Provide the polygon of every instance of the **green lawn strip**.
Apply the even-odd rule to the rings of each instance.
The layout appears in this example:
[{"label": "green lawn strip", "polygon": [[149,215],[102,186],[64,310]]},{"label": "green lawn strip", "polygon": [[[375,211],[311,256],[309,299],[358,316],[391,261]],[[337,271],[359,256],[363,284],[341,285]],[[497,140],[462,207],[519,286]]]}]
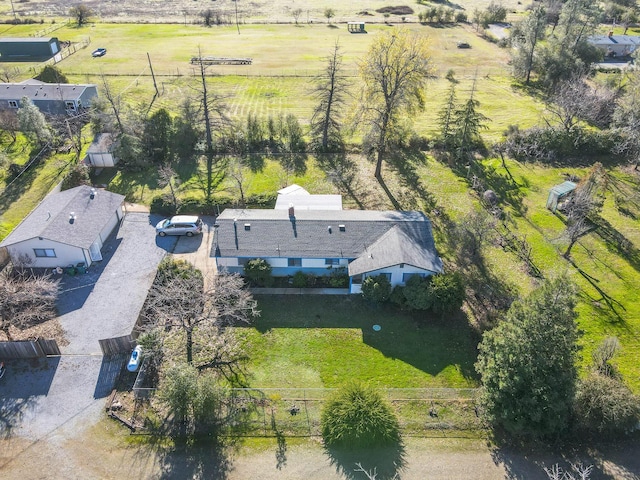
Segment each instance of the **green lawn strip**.
[{"label": "green lawn strip", "polygon": [[[581,341],[581,365],[587,368],[593,350],[605,336],[613,335],[619,338],[623,347],[616,361],[622,375],[636,392],[640,387],[640,368],[637,364],[640,333],[640,309],[635,292],[640,288],[640,276],[638,272],[638,221],[622,216],[615,207],[612,196],[608,194],[601,216],[615,228],[629,242],[630,254],[622,253],[610,242],[603,239],[596,231],[581,238],[571,252],[573,261],[583,274],[562,256],[568,241],[563,238],[564,224],[561,219],[545,209],[549,188],[565,180],[562,174],[567,173],[584,177],[588,169],[545,166],[510,162],[509,167],[513,175],[523,185],[525,213],[521,215],[512,215],[519,233],[525,236],[533,248],[533,255],[536,263],[546,275],[568,271],[579,287],[580,299],[577,309],[579,313],[579,325],[583,333]],[[613,174],[618,177],[622,175],[619,170],[613,170]]]},{"label": "green lawn strip", "polygon": [[[392,308],[374,308],[357,298],[314,296],[259,296],[259,308],[263,311],[254,328],[239,330],[245,339],[250,358],[249,371],[253,379],[250,385],[258,387],[336,387],[352,379],[360,379],[381,387],[398,388],[453,387],[463,388],[476,386],[477,382],[473,368],[475,345],[472,331],[460,320],[426,320],[424,326],[418,327],[411,315],[400,313]],[[381,332],[374,332],[371,327],[376,323],[382,326]]]}]

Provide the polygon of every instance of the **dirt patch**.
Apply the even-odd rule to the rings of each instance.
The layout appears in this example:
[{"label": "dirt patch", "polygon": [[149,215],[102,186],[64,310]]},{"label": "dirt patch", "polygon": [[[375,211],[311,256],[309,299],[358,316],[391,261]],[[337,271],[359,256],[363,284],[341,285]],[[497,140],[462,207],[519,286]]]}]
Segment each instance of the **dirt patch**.
[{"label": "dirt patch", "polygon": [[406,15],[410,15],[414,13],[414,11],[411,7],[407,6],[389,6],[387,7],[383,7],[375,11],[383,14]]}]

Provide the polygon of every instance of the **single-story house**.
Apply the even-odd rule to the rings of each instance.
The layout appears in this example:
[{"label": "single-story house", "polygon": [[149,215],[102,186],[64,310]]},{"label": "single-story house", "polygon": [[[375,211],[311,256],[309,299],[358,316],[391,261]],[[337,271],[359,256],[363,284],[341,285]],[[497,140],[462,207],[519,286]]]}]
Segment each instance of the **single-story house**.
[{"label": "single-story house", "polygon": [[92,262],[102,260],[101,249],[105,241],[117,226],[124,215],[123,207],[125,196],[87,186],[80,186],[62,192],[50,193],[0,244],[0,248],[5,246],[13,263],[38,268],[47,268],[64,267],[83,263],[88,267]]},{"label": "single-story house", "polygon": [[606,57],[612,58],[615,57],[626,57],[634,53],[637,48],[640,47],[640,36],[620,35],[614,35],[610,33],[607,35],[598,35],[589,37],[588,42],[604,52]]},{"label": "single-story house", "polygon": [[0,39],[0,62],[7,62],[11,61],[26,62],[42,61],[47,60],[59,53],[61,49],[60,43],[57,37],[45,38],[38,38],[28,37],[24,38],[16,37],[5,37]]},{"label": "single-story house", "polygon": [[415,211],[382,211],[297,209],[295,205],[286,210],[276,209],[227,209],[217,218],[214,230],[213,247],[217,268],[231,272],[243,273],[245,264],[251,259],[261,258],[271,264],[273,276],[288,276],[300,271],[317,275],[328,275],[334,268],[344,268],[350,277],[349,293],[360,293],[363,279],[369,276],[383,274],[387,276],[393,286],[403,284],[412,275],[429,276],[443,271],[443,264],[436,250],[430,222],[423,213]]},{"label": "single-story house", "polygon": [[31,80],[26,82],[16,83],[0,83],[0,109],[7,110],[17,110],[20,106],[20,102],[23,97],[29,98],[43,113],[53,115],[75,115],[89,108],[94,97],[98,96],[96,84],[50,84]]},{"label": "single-story house", "polygon": [[115,134],[109,133],[102,133],[97,135],[87,151],[87,155],[86,162],[89,166],[97,168],[110,167],[114,167],[118,162],[118,158],[114,155],[114,151],[117,145],[117,139]]}]

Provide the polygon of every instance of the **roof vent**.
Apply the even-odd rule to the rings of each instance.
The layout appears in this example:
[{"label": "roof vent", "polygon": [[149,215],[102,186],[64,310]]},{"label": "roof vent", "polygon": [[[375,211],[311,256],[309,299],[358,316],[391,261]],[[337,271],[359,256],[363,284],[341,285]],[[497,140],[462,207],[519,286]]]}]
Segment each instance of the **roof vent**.
[{"label": "roof vent", "polygon": [[90,199],[94,199],[96,195],[96,190],[95,188],[91,188],[90,195]]},{"label": "roof vent", "polygon": [[76,216],[75,212],[70,212],[69,217],[69,223],[72,224],[73,224],[76,218]]},{"label": "roof vent", "polygon": [[331,234],[332,232],[332,228],[333,227],[329,226],[327,228],[328,233]]},{"label": "roof vent", "polygon": [[340,224],[339,227],[339,231],[344,232],[346,231],[346,228],[344,224]]},{"label": "roof vent", "polygon": [[249,223],[245,223],[244,225],[244,229],[245,231],[249,231],[251,227],[251,224]]}]

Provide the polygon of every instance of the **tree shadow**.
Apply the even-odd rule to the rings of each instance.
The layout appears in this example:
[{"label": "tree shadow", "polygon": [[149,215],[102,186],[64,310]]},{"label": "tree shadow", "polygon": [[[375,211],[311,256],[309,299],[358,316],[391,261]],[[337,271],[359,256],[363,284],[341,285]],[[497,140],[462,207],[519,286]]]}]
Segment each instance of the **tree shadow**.
[{"label": "tree shadow", "polygon": [[357,167],[354,161],[348,157],[345,153],[340,153],[336,154],[318,154],[316,158],[318,165],[327,175],[330,180],[338,189],[341,194],[349,196],[356,204],[361,209],[365,209],[365,198],[366,194],[358,183],[357,174]]},{"label": "tree shadow", "polygon": [[[423,372],[436,376],[453,365],[466,378],[475,381],[477,377],[474,366],[478,341],[477,335],[462,311],[445,319],[424,312],[408,313],[390,305],[371,304],[362,299],[349,296],[334,296],[330,298],[320,295],[307,296],[289,295],[255,295],[262,315],[255,319],[252,328],[263,334],[276,329],[361,329],[364,344],[381,352],[385,357],[404,362]],[[382,328],[378,331],[372,330],[375,323]]]},{"label": "tree shadow", "polygon": [[[590,299],[593,306],[598,308],[603,315],[610,318],[615,321],[624,322],[624,320],[618,311],[618,307],[625,311],[626,309],[619,301],[608,295],[600,285],[598,285],[599,281],[598,279],[590,275],[585,271],[579,267],[571,257],[568,258],[564,257],[587,282],[600,294],[601,298],[593,298],[583,289],[583,294]],[[601,308],[600,301],[604,302],[607,307],[606,309]]]},{"label": "tree shadow", "polygon": [[301,176],[305,174],[307,169],[307,164],[306,164],[308,157],[306,153],[286,153],[279,156],[280,163],[284,169],[291,172],[297,176]]},{"label": "tree shadow", "polygon": [[415,209],[431,211],[435,208],[437,203],[435,198],[423,185],[417,170],[419,166],[424,165],[427,160],[423,152],[412,150],[401,150],[394,153],[390,163],[395,172],[399,177],[401,186],[404,190],[402,207],[406,210]]},{"label": "tree shadow", "polygon": [[223,480],[227,479],[232,468],[232,454],[235,449],[233,443],[218,438],[214,441],[208,442],[176,442],[170,447],[165,447],[158,445],[156,452],[160,469],[160,473],[157,478],[162,479],[182,479],[186,480],[197,479],[210,479]]},{"label": "tree shadow", "polygon": [[[12,204],[20,200],[23,194],[29,190],[37,178],[40,171],[48,159],[43,157],[39,160],[34,161],[25,171],[18,176],[14,176],[7,178],[7,187],[0,191],[0,212],[6,212]],[[39,152],[32,151],[29,156],[29,159],[25,162],[24,166],[28,165]]]},{"label": "tree shadow", "polygon": [[608,250],[613,253],[618,255],[629,263],[636,271],[640,272],[640,250],[635,247],[632,241],[628,239],[610,223],[602,217],[598,217],[595,222],[597,226],[595,232],[604,242]]},{"label": "tree shadow", "polygon": [[286,451],[287,453],[287,448],[286,439],[282,431],[278,427],[276,421],[274,412],[272,407],[271,412],[271,428],[273,431],[277,441],[277,447],[275,455],[276,459],[276,468],[279,470],[286,466],[287,460]]},{"label": "tree shadow", "polygon": [[60,360],[60,356],[25,360],[14,360],[7,364],[7,370],[2,380],[2,394],[0,398],[0,438],[10,438],[14,430],[20,426],[24,417],[38,402],[37,397],[47,396]]},{"label": "tree shadow", "polygon": [[390,480],[397,479],[406,467],[406,457],[404,444],[400,441],[397,445],[364,449],[352,449],[348,450],[325,447],[325,453],[329,458],[331,465],[335,467],[337,472],[349,480],[359,480],[368,478],[365,474],[357,470],[359,465],[367,472],[376,472],[376,480]]}]

